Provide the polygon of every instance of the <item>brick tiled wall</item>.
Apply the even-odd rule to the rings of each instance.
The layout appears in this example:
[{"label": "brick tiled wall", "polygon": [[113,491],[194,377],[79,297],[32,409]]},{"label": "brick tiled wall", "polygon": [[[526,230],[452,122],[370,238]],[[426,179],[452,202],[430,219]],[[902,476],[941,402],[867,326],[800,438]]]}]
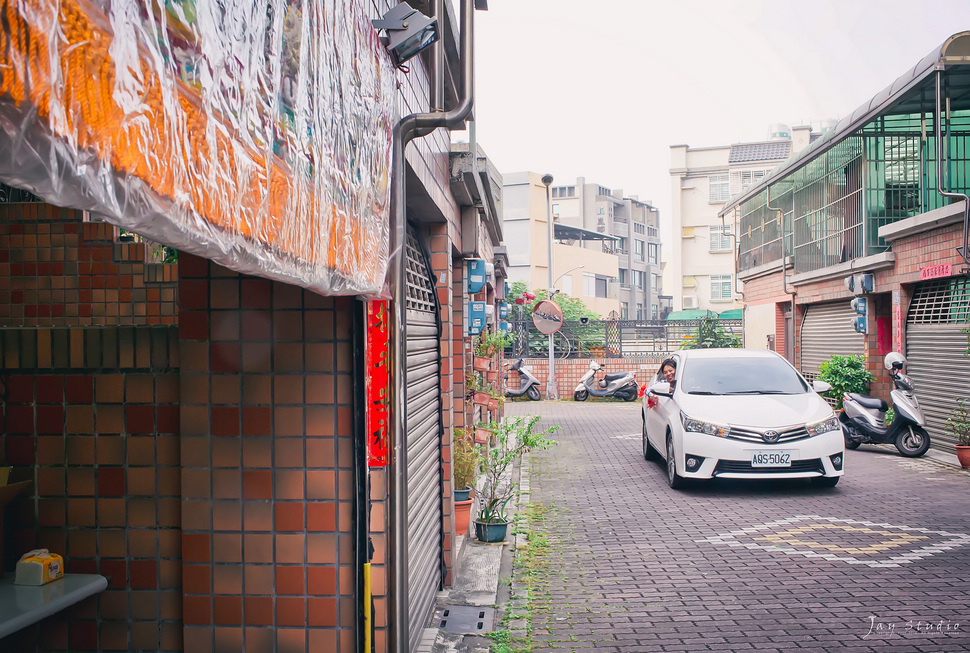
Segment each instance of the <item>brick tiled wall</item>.
[{"label": "brick tiled wall", "polygon": [[327,298],[288,285],[240,275],[200,258],[184,255],[180,262],[181,407],[183,610],[185,649],[192,651],[246,650],[315,651],[350,651],[354,648],[356,617],[353,525],[354,507],[352,299]]},{"label": "brick tiled wall", "polygon": [[0,204],[0,327],[119,325],[173,325],[177,323],[176,289],[177,274],[175,265],[147,263],[144,243],[116,243],[117,229],[108,223],[83,221],[84,212],[40,203],[18,204]]}]

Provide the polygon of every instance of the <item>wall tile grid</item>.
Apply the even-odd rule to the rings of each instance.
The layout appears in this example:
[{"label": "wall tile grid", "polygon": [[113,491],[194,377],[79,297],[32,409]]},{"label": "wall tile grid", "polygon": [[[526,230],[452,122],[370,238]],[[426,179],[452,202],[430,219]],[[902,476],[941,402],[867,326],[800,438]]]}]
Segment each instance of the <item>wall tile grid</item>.
[{"label": "wall tile grid", "polygon": [[194,256],[183,255],[180,264],[182,520],[184,646],[190,651],[350,651],[354,648],[357,608],[355,603],[353,406],[352,299],[325,297],[292,286],[238,274]]},{"label": "wall tile grid", "polygon": [[173,325],[177,323],[176,287],[177,271],[173,264],[146,264],[146,244],[116,242],[118,229],[105,222],[83,222],[84,212],[40,203],[0,204],[0,327],[65,327],[123,325]]},{"label": "wall tile grid", "polygon": [[176,322],[176,266],[144,264],[144,246],[115,243],[116,229],[105,223],[83,223],[83,213],[40,203],[0,204],[0,377],[2,393],[3,454],[16,473],[33,479],[32,490],[8,507],[4,568],[12,569],[20,553],[41,546],[64,555],[67,572],[105,574],[109,579],[108,590],[3,641],[4,650],[181,650],[181,600],[178,420],[178,344]]}]

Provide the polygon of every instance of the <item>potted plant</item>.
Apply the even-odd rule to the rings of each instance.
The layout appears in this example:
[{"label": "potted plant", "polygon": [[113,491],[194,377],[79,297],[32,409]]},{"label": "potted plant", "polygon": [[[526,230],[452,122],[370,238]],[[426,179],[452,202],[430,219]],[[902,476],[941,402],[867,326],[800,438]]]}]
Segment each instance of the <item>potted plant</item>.
[{"label": "potted plant", "polygon": [[473,434],[463,429],[456,429],[452,457],[453,484],[454,489],[456,533],[462,535],[467,533],[470,519],[470,512],[473,499],[469,496],[473,490],[478,464],[478,452],[473,443]]},{"label": "potted plant", "polygon": [[944,432],[955,437],[957,441],[955,448],[959,462],[963,468],[970,468],[970,411],[968,407],[966,398],[956,398],[957,407],[949,415],[944,426]]},{"label": "potted plant", "polygon": [[533,449],[546,449],[557,443],[547,437],[560,428],[556,425],[543,431],[535,431],[540,416],[526,418],[517,416],[506,418],[496,425],[497,445],[490,449],[479,446],[479,454],[484,481],[480,494],[480,506],[475,523],[476,537],[482,542],[502,542],[506,538],[509,520],[506,510],[515,493],[516,485],[511,478],[513,464],[518,463],[524,453]]},{"label": "potted plant", "polygon": [[474,436],[474,443],[477,445],[484,445],[489,443],[495,431],[495,423],[486,424],[484,423],[480,423],[475,427]]}]

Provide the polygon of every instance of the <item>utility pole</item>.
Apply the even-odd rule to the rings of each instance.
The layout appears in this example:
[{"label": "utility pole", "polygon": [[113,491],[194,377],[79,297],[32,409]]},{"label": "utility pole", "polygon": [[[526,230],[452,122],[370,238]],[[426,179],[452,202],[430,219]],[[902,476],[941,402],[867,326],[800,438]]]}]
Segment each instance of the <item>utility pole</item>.
[{"label": "utility pole", "polygon": [[[554,233],[553,218],[551,212],[551,193],[550,186],[553,181],[553,176],[547,172],[541,180],[546,189],[548,240],[548,300],[552,300],[554,292],[553,269],[553,245]],[[555,375],[554,333],[548,336],[549,350],[548,377],[546,387],[546,399],[553,400],[558,400],[558,387]]]}]

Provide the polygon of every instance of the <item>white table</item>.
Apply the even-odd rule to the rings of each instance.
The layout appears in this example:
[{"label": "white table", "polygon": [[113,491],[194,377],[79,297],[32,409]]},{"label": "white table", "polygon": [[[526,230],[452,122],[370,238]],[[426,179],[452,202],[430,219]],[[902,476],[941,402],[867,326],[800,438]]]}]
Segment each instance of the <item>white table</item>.
[{"label": "white table", "polygon": [[40,586],[13,585],[14,571],[4,573],[0,581],[0,639],[104,590],[107,586],[107,578],[97,574],[65,574],[62,578]]}]

